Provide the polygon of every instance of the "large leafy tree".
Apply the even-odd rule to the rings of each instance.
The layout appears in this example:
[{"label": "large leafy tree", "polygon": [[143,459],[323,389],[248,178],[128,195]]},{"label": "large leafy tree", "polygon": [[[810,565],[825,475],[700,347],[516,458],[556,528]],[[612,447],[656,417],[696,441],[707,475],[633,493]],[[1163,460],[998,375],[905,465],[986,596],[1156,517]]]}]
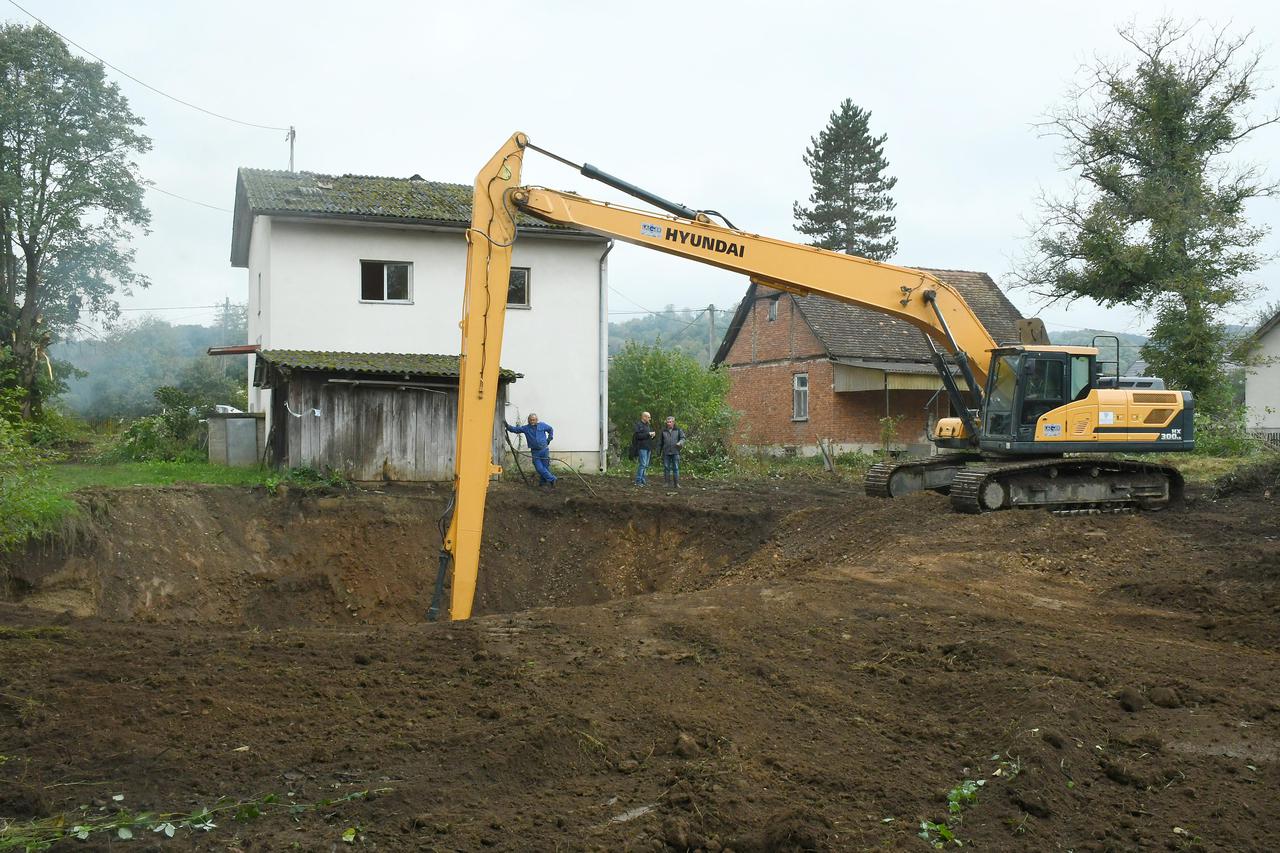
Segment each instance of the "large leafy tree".
[{"label": "large leafy tree", "polygon": [[51,368],[47,350],[51,342],[88,315],[114,316],[114,294],[148,282],[133,270],[134,253],[126,242],[134,228],[145,228],[149,220],[135,156],[149,149],[151,141],[140,132],[141,120],[133,114],[117,86],[106,79],[102,64],[74,57],[60,38],[45,27],[0,26],[0,336],[0,359],[11,360],[25,418],[38,415]]},{"label": "large leafy tree", "polygon": [[650,411],[656,424],[662,424],[667,416],[673,416],[689,436],[688,450],[695,459],[724,455],[736,415],[726,403],[730,377],[724,371],[703,367],[695,358],[677,350],[665,349],[661,343],[646,345],[629,340],[611,360],[609,374],[609,409],[618,446],[625,448],[630,441],[632,430],[642,411]]},{"label": "large leafy tree", "polygon": [[1222,30],[1206,34],[1165,19],[1149,30],[1121,29],[1119,33],[1132,52],[1119,62],[1100,61],[1045,126],[1065,141],[1065,163],[1079,178],[1073,194],[1041,200],[1043,218],[1032,256],[1019,272],[1025,284],[1050,299],[1088,297],[1106,306],[1142,306],[1155,322],[1142,355],[1159,376],[1195,393],[1203,410],[1218,415],[1231,405],[1230,370],[1249,357],[1247,339],[1233,333],[1226,322],[1229,310],[1253,296],[1247,278],[1265,259],[1254,249],[1267,232],[1246,220],[1246,201],[1275,192],[1257,167],[1235,165],[1228,159],[1240,142],[1277,118],[1252,116],[1248,108],[1258,93],[1260,55],[1248,52],[1248,36],[1232,36]]},{"label": "large leafy tree", "polygon": [[870,129],[871,114],[846,98],[831,115],[827,125],[811,142],[802,159],[810,171],[813,187],[807,208],[796,201],[793,207],[797,230],[811,238],[813,245],[877,260],[887,260],[896,253],[898,244],[895,236],[896,220],[891,214],[896,205],[890,194],[898,179],[885,175],[888,165],[883,149],[888,134],[873,136]]}]

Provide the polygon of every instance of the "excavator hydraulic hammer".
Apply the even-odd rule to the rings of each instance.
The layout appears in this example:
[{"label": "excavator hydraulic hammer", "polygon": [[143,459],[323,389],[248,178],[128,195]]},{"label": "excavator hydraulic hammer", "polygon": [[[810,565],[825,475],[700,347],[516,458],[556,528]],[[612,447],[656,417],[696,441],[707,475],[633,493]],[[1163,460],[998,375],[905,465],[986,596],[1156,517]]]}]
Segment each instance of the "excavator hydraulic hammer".
[{"label": "excavator hydraulic hammer", "polygon": [[495,410],[499,396],[500,362],[512,249],[516,231],[514,208],[506,195],[519,183],[526,136],[516,132],[477,174],[468,244],[463,317],[461,324],[461,347],[454,494],[442,524],[443,542],[435,595],[428,618],[438,617],[445,578],[452,564],[450,619],[463,621],[471,616],[476,585],[488,479],[502,469],[493,463]]}]

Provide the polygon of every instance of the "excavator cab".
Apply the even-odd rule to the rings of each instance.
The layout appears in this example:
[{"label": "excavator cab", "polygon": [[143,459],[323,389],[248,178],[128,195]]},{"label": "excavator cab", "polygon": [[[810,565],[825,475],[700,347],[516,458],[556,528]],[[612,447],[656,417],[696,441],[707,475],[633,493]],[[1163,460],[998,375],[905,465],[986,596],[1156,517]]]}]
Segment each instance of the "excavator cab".
[{"label": "excavator cab", "polygon": [[1189,392],[1165,390],[1160,380],[1148,380],[1144,388],[1103,372],[1097,347],[1012,345],[993,349],[986,385],[977,445],[982,451],[1004,455],[1030,456],[1076,452],[1148,452],[1186,451],[1194,448],[1193,425],[1194,403]]},{"label": "excavator cab", "polygon": [[1042,417],[1059,408],[1086,397],[1095,384],[1097,373],[1097,352],[1091,348],[1075,347],[1009,347],[994,351],[988,376],[987,398],[981,435],[983,440],[1028,442],[1035,440],[1037,427]]}]

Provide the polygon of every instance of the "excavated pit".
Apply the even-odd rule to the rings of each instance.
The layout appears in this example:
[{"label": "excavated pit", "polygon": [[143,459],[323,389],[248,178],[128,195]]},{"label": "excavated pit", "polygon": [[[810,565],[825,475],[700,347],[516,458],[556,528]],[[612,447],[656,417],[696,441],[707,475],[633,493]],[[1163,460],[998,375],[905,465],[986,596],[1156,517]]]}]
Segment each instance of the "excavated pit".
[{"label": "excavated pit", "polygon": [[[429,606],[438,558],[437,522],[446,498],[441,488],[319,496],[209,487],[180,487],[91,493],[82,499],[92,520],[80,543],[32,549],[0,561],[0,599],[42,609],[116,621],[279,627],[419,622]],[[654,591],[686,592],[714,584],[767,540],[780,514],[771,508],[710,504],[676,509],[656,494],[547,495],[499,483],[491,490],[475,609],[477,615],[546,606],[585,605]]]}]

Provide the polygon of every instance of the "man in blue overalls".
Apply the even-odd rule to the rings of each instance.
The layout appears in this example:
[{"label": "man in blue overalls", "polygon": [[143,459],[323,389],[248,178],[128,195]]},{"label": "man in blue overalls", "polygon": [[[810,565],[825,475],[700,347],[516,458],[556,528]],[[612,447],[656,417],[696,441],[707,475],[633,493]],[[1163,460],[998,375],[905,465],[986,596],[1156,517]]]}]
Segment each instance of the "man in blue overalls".
[{"label": "man in blue overalls", "polygon": [[554,436],[554,430],[549,424],[539,422],[537,414],[529,414],[526,425],[518,427],[506,424],[507,432],[523,435],[531,453],[533,465],[540,478],[539,487],[546,486],[554,489],[557,478],[550,470],[550,461],[549,446]]}]

